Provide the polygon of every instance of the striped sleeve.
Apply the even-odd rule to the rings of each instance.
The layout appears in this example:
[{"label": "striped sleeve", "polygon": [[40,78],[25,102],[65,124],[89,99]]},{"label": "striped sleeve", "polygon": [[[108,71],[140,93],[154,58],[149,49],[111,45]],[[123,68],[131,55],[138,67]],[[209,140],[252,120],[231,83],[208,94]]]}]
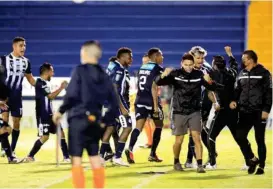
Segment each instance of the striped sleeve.
[{"label": "striped sleeve", "polygon": [[25,73],[27,74],[31,74],[32,73],[31,68],[31,64],[29,60],[27,58],[27,67]]}]

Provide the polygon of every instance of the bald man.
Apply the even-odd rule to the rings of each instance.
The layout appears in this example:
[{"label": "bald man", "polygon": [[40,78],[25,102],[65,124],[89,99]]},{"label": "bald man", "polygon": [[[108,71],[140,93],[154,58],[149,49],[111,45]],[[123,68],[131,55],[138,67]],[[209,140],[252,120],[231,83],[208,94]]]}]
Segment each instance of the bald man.
[{"label": "bald man", "polygon": [[[98,154],[99,146],[99,142],[102,130],[101,127],[106,125],[108,121],[113,122],[117,114],[118,106],[116,93],[113,93],[114,89],[113,84],[103,69],[98,63],[102,53],[100,45],[97,41],[87,41],[82,45],[81,52],[81,61],[82,65],[78,65],[73,71],[70,83],[69,83],[63,103],[56,114],[54,114],[53,119],[54,123],[57,125],[65,112],[68,112],[69,136],[69,150],[72,157],[72,177],[75,188],[85,188],[85,180],[83,167],[81,166],[83,149],[86,149],[89,156],[89,159],[93,173],[93,180],[94,188],[103,188],[105,176],[101,160]],[[105,101],[109,102],[108,111],[103,118],[101,111]]]}]

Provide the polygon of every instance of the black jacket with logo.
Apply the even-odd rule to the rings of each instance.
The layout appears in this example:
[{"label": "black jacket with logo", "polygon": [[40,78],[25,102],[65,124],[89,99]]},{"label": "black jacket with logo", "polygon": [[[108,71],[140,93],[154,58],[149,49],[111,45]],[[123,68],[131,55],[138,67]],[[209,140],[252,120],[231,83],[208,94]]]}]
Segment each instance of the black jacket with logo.
[{"label": "black jacket with logo", "polygon": [[258,111],[264,111],[269,113],[271,109],[272,105],[272,78],[270,72],[265,68],[261,65],[259,64],[253,68],[249,71],[245,69],[242,70],[239,75],[237,79],[234,99],[239,102],[238,103],[240,111],[247,113],[250,113]]},{"label": "black jacket with logo", "polygon": [[185,72],[183,68],[182,69],[178,69],[173,71],[166,77],[162,79],[161,75],[157,76],[155,80],[156,84],[160,86],[165,85],[172,85],[173,87],[173,113],[176,114],[188,115],[201,109],[201,86],[204,85],[207,89],[212,90],[216,90],[216,89],[218,85],[215,83],[210,84],[205,81],[203,77],[204,76],[203,72],[198,70],[194,70],[190,73]]}]

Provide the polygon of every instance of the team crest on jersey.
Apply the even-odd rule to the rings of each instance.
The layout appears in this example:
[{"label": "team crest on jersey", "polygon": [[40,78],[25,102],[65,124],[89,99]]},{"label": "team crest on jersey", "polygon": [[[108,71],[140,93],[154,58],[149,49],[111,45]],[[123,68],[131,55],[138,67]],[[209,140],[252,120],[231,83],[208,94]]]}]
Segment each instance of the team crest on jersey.
[{"label": "team crest on jersey", "polygon": [[116,81],[119,81],[121,79],[122,75],[118,74],[117,74],[115,78]]}]

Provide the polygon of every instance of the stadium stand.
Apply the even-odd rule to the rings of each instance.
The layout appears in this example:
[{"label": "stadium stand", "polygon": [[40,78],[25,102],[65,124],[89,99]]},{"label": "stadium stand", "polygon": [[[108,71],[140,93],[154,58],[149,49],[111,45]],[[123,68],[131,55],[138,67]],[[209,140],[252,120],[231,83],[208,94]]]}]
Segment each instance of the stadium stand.
[{"label": "stadium stand", "polygon": [[99,39],[102,43],[104,52],[102,62],[106,65],[108,58],[114,54],[119,47],[126,46],[132,48],[134,55],[134,63],[131,70],[137,70],[141,62],[141,57],[150,47],[157,46],[163,50],[165,59],[164,65],[178,67],[183,53],[195,45],[200,45],[209,51],[207,60],[210,62],[213,55],[219,54],[224,55],[223,46],[228,45],[232,46],[235,57],[240,58],[240,53],[245,49],[246,22],[245,18],[248,2],[154,2],[87,2],[81,4],[77,4],[70,2],[0,2],[0,54],[6,54],[10,52],[11,48],[11,40],[16,36],[24,36],[27,40],[27,51],[26,55],[31,61],[34,72],[34,75],[38,75],[38,67],[43,61],[48,61],[54,64],[55,68],[56,76],[69,76],[71,72],[72,67],[79,62],[79,47],[86,39]]}]

